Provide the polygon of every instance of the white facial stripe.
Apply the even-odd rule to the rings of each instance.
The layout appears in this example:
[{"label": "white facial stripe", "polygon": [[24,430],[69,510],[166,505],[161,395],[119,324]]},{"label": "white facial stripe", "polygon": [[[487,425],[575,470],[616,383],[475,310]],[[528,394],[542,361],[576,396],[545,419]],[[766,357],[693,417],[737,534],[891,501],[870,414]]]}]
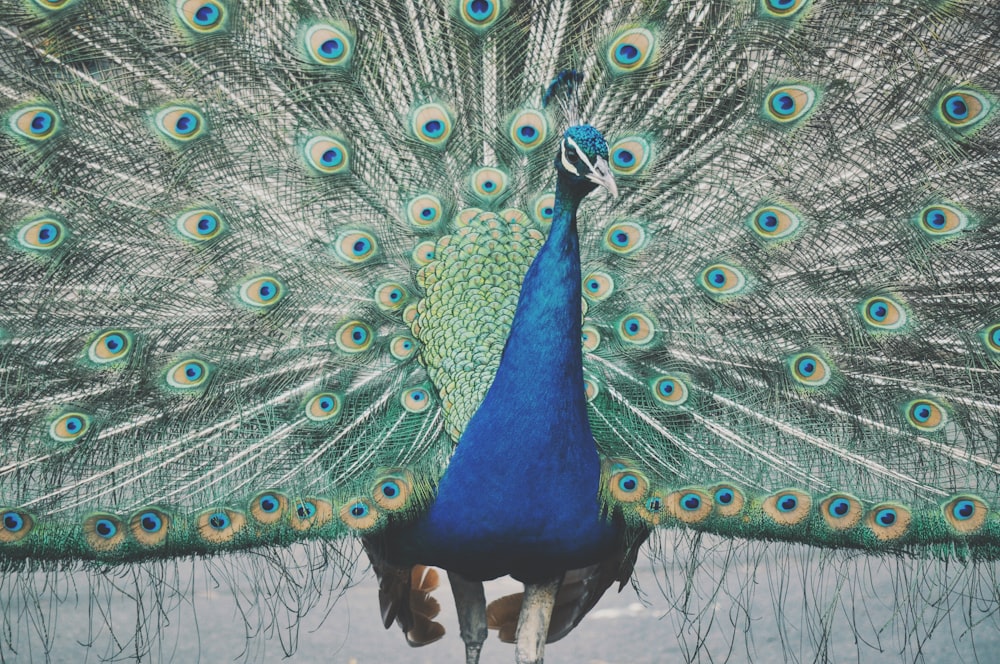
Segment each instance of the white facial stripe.
[{"label": "white facial stripe", "polygon": [[566,152],[566,141],[572,139],[565,139],[561,144],[561,158],[562,164],[566,170],[579,176],[579,173],[575,165],[574,165],[567,159]]},{"label": "white facial stripe", "polygon": [[579,157],[588,168],[588,172],[591,172],[595,169],[592,163],[574,140],[570,137],[566,137],[561,146],[561,160],[564,167],[577,175],[582,175],[578,167],[569,162],[566,156],[566,144],[569,143],[572,148],[575,149]]}]

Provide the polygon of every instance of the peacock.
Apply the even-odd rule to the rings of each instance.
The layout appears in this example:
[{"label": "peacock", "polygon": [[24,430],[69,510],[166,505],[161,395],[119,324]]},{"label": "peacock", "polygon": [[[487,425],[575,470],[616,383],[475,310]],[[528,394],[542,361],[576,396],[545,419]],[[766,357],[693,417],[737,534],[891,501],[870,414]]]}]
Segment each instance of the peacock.
[{"label": "peacock", "polygon": [[[546,646],[574,630],[609,588],[627,586],[640,559],[701,561],[715,545],[737,552],[809,549],[862,559],[861,584],[882,564],[918,571],[926,595],[901,591],[892,600],[903,623],[936,596],[970,625],[996,618],[1000,602],[1000,8],[988,0],[92,0],[2,0],[0,7],[0,601],[6,609],[0,626],[0,662],[50,657],[60,604],[72,596],[108,623],[113,657],[155,658],[156,620],[139,621],[146,638],[121,633],[105,610],[108,592],[134,599],[138,615],[192,592],[171,583],[170,567],[193,558],[248,568],[231,588],[272,613],[338,595],[323,579],[335,571],[348,586],[370,565],[378,579],[382,622],[419,647],[440,639],[437,567],[449,575],[467,662],[478,662],[490,627],[514,647],[517,663],[542,662]],[[486,603],[483,581],[510,574],[525,590]],[[750,553],[750,570],[781,573]],[[677,533],[691,544],[687,554],[669,543]],[[823,626],[837,609],[819,605]]]}]

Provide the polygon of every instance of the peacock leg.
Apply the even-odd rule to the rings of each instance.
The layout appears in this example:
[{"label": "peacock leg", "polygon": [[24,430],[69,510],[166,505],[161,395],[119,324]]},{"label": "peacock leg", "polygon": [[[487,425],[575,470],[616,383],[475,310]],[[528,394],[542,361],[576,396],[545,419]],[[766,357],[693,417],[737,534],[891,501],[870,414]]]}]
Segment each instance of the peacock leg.
[{"label": "peacock leg", "polygon": [[516,664],[543,664],[544,650],[556,597],[562,581],[562,576],[540,584],[525,584],[525,593],[518,621],[516,640]]},{"label": "peacock leg", "polygon": [[466,664],[478,664],[481,650],[487,635],[486,601],[482,582],[474,581],[469,581],[457,573],[448,572],[449,581],[451,585],[458,615],[461,636],[466,646]]}]

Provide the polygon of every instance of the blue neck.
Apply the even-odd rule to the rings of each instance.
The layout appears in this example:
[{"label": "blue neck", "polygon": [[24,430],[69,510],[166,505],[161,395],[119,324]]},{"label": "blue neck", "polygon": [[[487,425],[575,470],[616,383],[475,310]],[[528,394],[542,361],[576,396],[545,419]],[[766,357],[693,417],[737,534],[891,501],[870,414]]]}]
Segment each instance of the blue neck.
[{"label": "blue neck", "polygon": [[599,498],[600,462],[588,420],[583,381],[581,337],[581,273],[576,221],[577,206],[592,186],[575,187],[561,179],[556,190],[553,221],[549,237],[527,271],[511,329],[495,379],[479,409],[471,419],[440,483],[434,503],[416,524],[403,546],[414,561],[441,566],[475,580],[510,574],[522,580],[542,579],[598,561],[612,545],[616,532],[602,516]]}]

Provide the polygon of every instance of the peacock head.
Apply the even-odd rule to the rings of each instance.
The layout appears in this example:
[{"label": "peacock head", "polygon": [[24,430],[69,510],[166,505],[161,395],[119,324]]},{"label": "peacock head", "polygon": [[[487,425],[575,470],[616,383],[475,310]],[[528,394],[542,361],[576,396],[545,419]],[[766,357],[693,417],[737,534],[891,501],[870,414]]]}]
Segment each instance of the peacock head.
[{"label": "peacock head", "polygon": [[596,128],[587,124],[571,126],[564,134],[560,146],[560,152],[555,161],[555,166],[560,178],[565,178],[572,187],[581,191],[584,196],[598,186],[603,186],[616,198],[618,194],[617,185],[610,170],[608,161],[609,149],[606,140]]}]

